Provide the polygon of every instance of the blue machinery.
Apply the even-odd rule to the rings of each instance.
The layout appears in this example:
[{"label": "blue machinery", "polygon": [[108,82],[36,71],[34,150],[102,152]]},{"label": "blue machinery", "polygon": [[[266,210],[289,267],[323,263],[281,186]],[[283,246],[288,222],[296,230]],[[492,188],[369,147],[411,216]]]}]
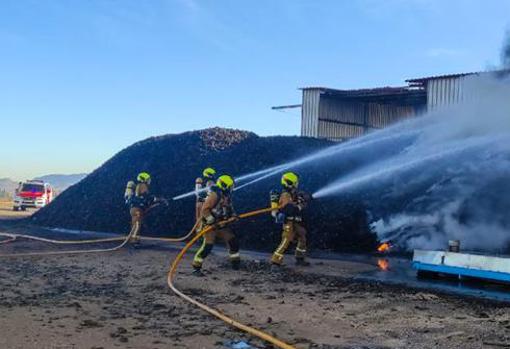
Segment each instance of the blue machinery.
[{"label": "blue machinery", "polygon": [[510,258],[494,257],[492,256],[440,251],[415,250],[413,257],[412,267],[419,272],[424,272],[445,274],[460,278],[467,277],[510,283]]}]

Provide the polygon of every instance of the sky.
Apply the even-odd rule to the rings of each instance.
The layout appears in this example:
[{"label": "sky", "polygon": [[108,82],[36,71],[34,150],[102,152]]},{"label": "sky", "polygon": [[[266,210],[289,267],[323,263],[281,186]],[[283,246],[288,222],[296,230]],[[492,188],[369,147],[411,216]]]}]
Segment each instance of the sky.
[{"label": "sky", "polygon": [[218,126],[249,130],[261,135],[298,135],[300,128],[300,109],[283,112],[272,111],[271,106],[301,103],[300,86],[325,86],[335,88],[356,88],[403,85],[405,79],[440,74],[476,71],[494,68],[500,63],[500,52],[506,32],[510,29],[510,1],[504,0],[226,0],[105,0],[101,1],[55,0],[3,0],[0,12],[0,178],[25,179],[50,173],[71,173],[90,172],[119,151],[137,141],[152,136]]}]

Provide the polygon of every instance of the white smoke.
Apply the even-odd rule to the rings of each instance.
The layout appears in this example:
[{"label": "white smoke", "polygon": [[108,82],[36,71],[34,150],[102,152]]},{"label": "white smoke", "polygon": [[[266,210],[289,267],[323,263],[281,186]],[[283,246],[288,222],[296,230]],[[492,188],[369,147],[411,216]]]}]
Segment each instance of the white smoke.
[{"label": "white smoke", "polygon": [[[502,250],[509,247],[510,239],[510,82],[489,76],[468,78],[464,86],[465,101],[457,105],[430,113],[407,126],[420,132],[415,142],[392,157],[371,163],[328,185],[315,193],[316,197],[341,194],[347,192],[357,192],[367,198],[367,205],[373,216],[377,217],[371,226],[382,240],[390,239],[406,249],[423,248],[444,248],[448,239],[459,239],[465,248],[480,250]],[[376,133],[371,136],[378,138]]]},{"label": "white smoke", "polygon": [[507,31],[504,43],[502,49],[501,54],[502,66],[507,69],[510,69],[510,31]]}]

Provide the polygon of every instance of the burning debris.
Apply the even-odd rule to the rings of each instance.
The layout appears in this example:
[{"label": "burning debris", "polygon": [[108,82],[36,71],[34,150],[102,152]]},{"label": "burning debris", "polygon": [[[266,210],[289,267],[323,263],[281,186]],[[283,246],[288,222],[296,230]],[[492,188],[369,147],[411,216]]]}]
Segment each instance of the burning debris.
[{"label": "burning debris", "polygon": [[390,266],[389,260],[384,258],[380,258],[382,259],[378,259],[377,264],[379,268],[383,271],[388,271]]},{"label": "burning debris", "polygon": [[387,253],[391,250],[393,246],[392,246],[391,242],[387,241],[380,244],[377,249],[377,252],[382,253]]}]

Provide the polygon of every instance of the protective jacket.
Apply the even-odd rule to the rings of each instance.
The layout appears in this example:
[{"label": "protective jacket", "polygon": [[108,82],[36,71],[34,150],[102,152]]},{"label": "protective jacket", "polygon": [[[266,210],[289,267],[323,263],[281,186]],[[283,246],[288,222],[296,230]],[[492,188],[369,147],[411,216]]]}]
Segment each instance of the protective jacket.
[{"label": "protective jacket", "polygon": [[[229,259],[234,269],[239,268],[240,259],[239,248],[239,243],[235,234],[229,227],[220,227],[208,232],[204,235],[202,245],[195,255],[193,262],[193,269],[200,270],[204,261],[213,249],[214,243],[217,237],[223,239],[227,246],[229,253]],[[201,229],[206,225],[211,225],[223,220],[227,219],[235,215],[232,204],[232,198],[230,193],[222,191],[218,186],[212,186],[210,191],[203,205],[201,213],[201,224],[199,229]]]},{"label": "protective jacket", "polygon": [[150,195],[149,187],[147,183],[140,183],[140,182],[136,184],[135,192],[130,201],[131,208],[136,208],[145,209],[152,205],[155,201],[155,197],[151,194]]},{"label": "protective jacket", "polygon": [[284,189],[280,196],[279,204],[280,208],[280,212],[284,214],[285,218],[285,222],[293,221],[294,222],[303,222],[303,211],[306,206],[306,201],[302,194],[293,189]]},{"label": "protective jacket", "polygon": [[204,203],[202,210],[202,218],[205,219],[210,216],[213,216],[215,221],[227,219],[231,217],[235,214],[232,203],[232,199],[231,194],[223,191],[217,186],[212,186],[208,195]]}]

